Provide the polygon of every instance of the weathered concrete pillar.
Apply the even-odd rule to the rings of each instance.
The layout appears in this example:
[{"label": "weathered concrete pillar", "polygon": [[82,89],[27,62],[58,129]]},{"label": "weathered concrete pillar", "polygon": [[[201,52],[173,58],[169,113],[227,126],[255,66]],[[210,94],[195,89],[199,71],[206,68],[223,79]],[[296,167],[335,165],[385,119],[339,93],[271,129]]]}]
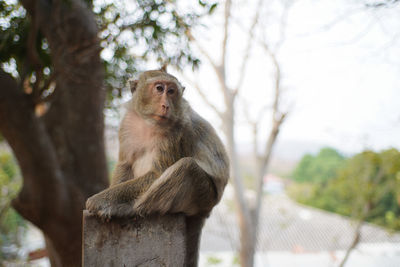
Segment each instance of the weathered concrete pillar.
[{"label": "weathered concrete pillar", "polygon": [[103,266],[112,267],[136,267],[174,266],[178,267],[183,266],[185,257],[185,221],[183,215],[177,215],[155,216],[147,218],[134,218],[114,219],[109,222],[103,222],[98,218],[84,211],[83,216],[83,267],[99,267]]}]

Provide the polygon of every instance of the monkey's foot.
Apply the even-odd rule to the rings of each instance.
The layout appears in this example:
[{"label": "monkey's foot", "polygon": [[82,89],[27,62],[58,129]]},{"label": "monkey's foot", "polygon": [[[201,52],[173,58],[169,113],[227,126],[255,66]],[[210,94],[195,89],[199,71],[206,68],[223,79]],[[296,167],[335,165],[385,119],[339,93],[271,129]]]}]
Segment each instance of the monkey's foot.
[{"label": "monkey's foot", "polygon": [[133,208],[135,214],[141,216],[146,216],[152,214],[160,214],[162,215],[170,211],[171,203],[172,205],[173,198],[169,199],[165,197],[163,198],[162,194],[159,194],[159,192],[152,192],[150,191],[145,194],[135,201]]},{"label": "monkey's foot", "polygon": [[142,203],[137,202],[134,206],[135,214],[143,217],[150,214],[150,210],[148,208],[145,203],[141,202]]},{"label": "monkey's foot", "polygon": [[94,214],[104,220],[108,220],[114,217],[128,217],[134,215],[133,207],[133,203],[128,202],[126,203],[114,203],[110,201],[103,197],[101,193],[93,196],[88,199],[86,203],[86,207],[89,211],[89,212]]}]

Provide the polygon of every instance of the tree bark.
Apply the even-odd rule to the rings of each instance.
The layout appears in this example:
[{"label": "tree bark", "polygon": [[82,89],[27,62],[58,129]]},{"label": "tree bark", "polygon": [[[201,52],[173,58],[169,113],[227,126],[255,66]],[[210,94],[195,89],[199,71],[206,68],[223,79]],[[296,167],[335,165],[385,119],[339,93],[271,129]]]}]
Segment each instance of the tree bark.
[{"label": "tree bark", "polygon": [[36,117],[34,110],[34,103],[31,96],[22,92],[16,80],[6,73],[0,71],[0,130],[10,145],[19,163],[24,180],[22,190],[13,202],[15,209],[24,217],[32,222],[44,232],[47,248],[52,266],[81,266],[81,228],[82,212],[87,198],[108,186],[108,179],[104,146],[104,132],[103,111],[105,94],[103,87],[103,66],[99,56],[100,48],[97,36],[97,27],[92,13],[85,4],[77,0],[66,1],[30,0],[22,0],[22,4],[27,10],[31,20],[38,23],[39,29],[46,38],[50,46],[52,62],[56,78],[56,89],[53,100],[47,113],[42,117]]},{"label": "tree bark", "polygon": [[234,105],[233,101],[226,101],[226,107],[225,116],[223,120],[224,124],[224,132],[227,139],[227,148],[231,163],[231,175],[234,181],[233,183],[235,192],[235,200],[238,207],[238,212],[237,212],[239,227],[240,237],[239,260],[242,267],[253,267],[253,257],[255,249],[255,245],[254,238],[255,238],[251,214],[248,203],[245,198],[245,190],[239,171],[239,163],[237,157],[234,130]]}]

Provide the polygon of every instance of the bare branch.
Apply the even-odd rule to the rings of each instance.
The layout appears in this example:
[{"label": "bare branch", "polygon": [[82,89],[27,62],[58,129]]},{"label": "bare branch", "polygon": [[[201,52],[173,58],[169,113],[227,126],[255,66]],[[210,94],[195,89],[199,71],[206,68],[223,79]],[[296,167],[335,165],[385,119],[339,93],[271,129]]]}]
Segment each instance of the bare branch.
[{"label": "bare branch", "polygon": [[257,146],[258,142],[258,129],[259,121],[252,119],[249,113],[249,103],[243,99],[242,100],[243,112],[247,122],[250,126],[252,130],[253,138],[253,153],[256,158],[258,158],[259,155],[258,154]]},{"label": "bare branch", "polygon": [[202,54],[203,54],[214,70],[220,83],[225,86],[225,79],[222,69],[223,71],[222,67],[217,64],[207,51],[192,34],[189,30],[188,30],[187,34],[190,41],[194,42],[194,43]]},{"label": "bare branch", "polygon": [[280,97],[281,83],[281,71],[279,63],[276,57],[276,54],[272,52],[270,48],[266,42],[260,42],[261,47],[262,47],[271,60],[275,69],[275,75],[274,80],[275,84],[274,87],[275,93],[273,105],[273,117],[275,117],[278,111],[279,101]]},{"label": "bare branch", "polygon": [[261,45],[265,52],[271,59],[275,68],[275,82],[274,91],[275,91],[273,104],[272,109],[272,127],[262,156],[259,158],[258,175],[256,201],[255,209],[253,215],[254,216],[253,221],[254,227],[258,226],[259,211],[261,207],[262,192],[264,183],[263,176],[266,172],[271,156],[274,144],[275,144],[281,125],[284,121],[288,113],[282,112],[279,109],[279,104],[281,89],[281,71],[280,66],[275,54],[270,49],[266,42],[262,42]]},{"label": "bare branch", "polygon": [[[308,28],[307,32],[300,34],[297,35],[297,37],[302,37],[302,38],[310,36],[313,36],[320,33],[325,33],[337,26],[338,24],[342,23],[347,20],[352,19],[353,16],[357,16],[361,13],[364,13],[367,9],[363,6],[361,5],[356,7],[348,9],[345,11],[339,14],[334,18],[329,20],[331,21],[319,27],[312,31],[311,32]],[[365,25],[366,25],[370,23],[366,22]],[[370,28],[369,24],[367,28]]]},{"label": "bare branch", "polygon": [[276,54],[284,42],[286,38],[287,20],[289,11],[291,6],[293,5],[294,1],[288,1],[283,4],[284,6],[283,12],[282,12],[280,20],[280,28],[279,26],[280,31],[280,35],[279,39],[275,45],[274,50]]},{"label": "bare branch", "polygon": [[258,228],[259,215],[261,206],[261,202],[263,194],[264,175],[266,172],[268,165],[276,139],[279,133],[280,127],[284,120],[287,115],[282,115],[278,121],[274,121],[269,136],[268,140],[265,147],[265,154],[261,157],[259,161],[258,172],[257,190],[256,198],[256,202],[253,215],[253,226]]},{"label": "bare branch", "polygon": [[206,95],[205,95],[198,82],[195,82],[188,77],[188,76],[183,73],[182,74],[182,75],[186,81],[190,83],[196,90],[201,97],[204,103],[208,105],[222,120],[223,118],[223,113],[220,111],[218,109],[214,104],[210,102]]},{"label": "bare branch", "polygon": [[242,64],[240,70],[239,79],[235,89],[234,94],[237,94],[242,86],[244,79],[248,61],[250,56],[250,51],[252,50],[254,37],[254,33],[256,26],[258,23],[260,12],[261,11],[264,0],[259,0],[257,5],[256,8],[256,12],[254,16],[253,21],[250,27],[247,41],[247,45],[244,54],[242,61]]},{"label": "bare branch", "polygon": [[189,40],[194,41],[194,42],[200,51],[207,59],[213,68],[220,83],[220,88],[223,93],[225,102],[228,105],[233,102],[236,95],[234,91],[227,86],[226,79],[226,67],[225,67],[227,51],[227,46],[229,34],[229,26],[231,18],[231,12],[232,0],[226,0],[225,4],[224,17],[224,21],[223,38],[222,45],[221,62],[218,64],[212,59],[209,53],[205,50],[191,33],[189,30],[187,33]]},{"label": "bare branch", "polygon": [[344,267],[351,253],[358,244],[361,238],[361,230],[363,223],[363,222],[361,219],[357,224],[355,228],[354,233],[353,240],[350,246],[346,251],[345,255],[341,262],[340,261],[339,267]]},{"label": "bare branch", "polygon": [[243,108],[243,112],[246,119],[248,123],[249,124],[251,125],[255,123],[253,119],[251,117],[248,111],[249,111],[249,104],[245,99],[241,99],[242,104]]},{"label": "bare branch", "polygon": [[229,34],[229,25],[231,14],[231,9],[232,1],[230,0],[226,0],[225,4],[224,17],[224,24],[223,37],[222,48],[221,61],[221,65],[223,69],[223,74],[225,78],[225,66],[227,50],[227,45]]},{"label": "bare branch", "polygon": [[220,70],[218,66],[207,51],[204,49],[196,39],[194,39],[194,41],[196,45],[202,54],[206,57],[210,64],[214,69],[218,74]]}]

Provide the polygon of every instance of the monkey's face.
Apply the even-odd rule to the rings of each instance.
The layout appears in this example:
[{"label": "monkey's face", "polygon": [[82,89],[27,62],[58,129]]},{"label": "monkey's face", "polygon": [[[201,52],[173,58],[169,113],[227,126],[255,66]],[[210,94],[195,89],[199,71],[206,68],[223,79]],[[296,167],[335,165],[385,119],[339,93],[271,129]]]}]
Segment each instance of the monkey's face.
[{"label": "monkey's face", "polygon": [[147,90],[148,102],[151,109],[151,118],[158,122],[162,122],[175,119],[176,114],[179,109],[180,97],[180,93],[177,84],[174,82],[166,80],[158,80],[153,83],[149,84]]},{"label": "monkey's face", "polygon": [[176,79],[176,78],[166,73],[155,72],[148,73],[143,73],[136,85],[134,92],[134,104],[136,111],[142,115],[145,119],[150,120],[159,124],[167,124],[178,120],[181,116],[181,107],[183,88]]}]

